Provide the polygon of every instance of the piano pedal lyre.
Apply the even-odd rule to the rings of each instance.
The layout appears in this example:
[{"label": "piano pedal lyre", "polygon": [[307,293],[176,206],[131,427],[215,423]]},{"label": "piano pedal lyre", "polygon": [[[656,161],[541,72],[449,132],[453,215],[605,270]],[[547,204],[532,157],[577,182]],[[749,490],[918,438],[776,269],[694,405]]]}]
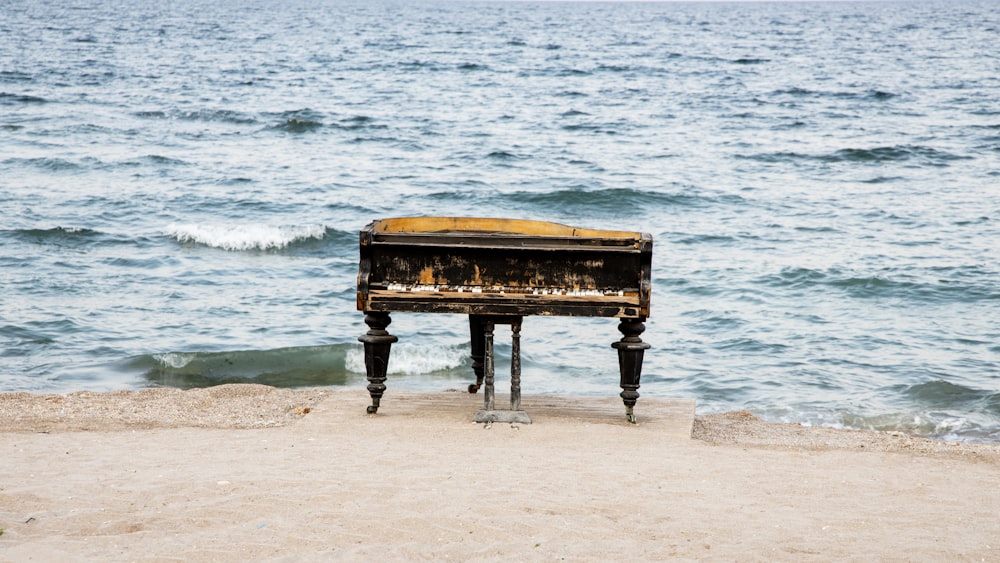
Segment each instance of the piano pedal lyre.
[{"label": "piano pedal lyre", "polygon": [[[469,384],[469,393],[476,393],[484,384],[484,408],[476,413],[473,421],[489,425],[496,422],[531,424],[531,419],[521,406],[520,378],[521,374],[520,357],[520,331],[523,318],[519,316],[490,316],[470,315],[470,332],[474,371],[477,379],[476,384]],[[497,409],[495,404],[494,341],[495,324],[510,324],[512,333],[511,376],[510,409]]]}]

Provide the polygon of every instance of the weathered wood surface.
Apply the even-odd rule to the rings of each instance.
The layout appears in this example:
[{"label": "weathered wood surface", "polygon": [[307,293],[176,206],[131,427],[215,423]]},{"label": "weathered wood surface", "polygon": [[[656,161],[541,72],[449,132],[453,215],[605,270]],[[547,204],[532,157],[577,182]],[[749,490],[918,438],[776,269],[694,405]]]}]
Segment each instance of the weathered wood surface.
[{"label": "weathered wood surface", "polygon": [[[512,324],[516,343],[522,317],[534,315],[588,316],[618,318],[622,339],[612,344],[618,353],[623,401],[629,421],[635,422],[633,408],[637,400],[644,351],[650,347],[640,339],[650,308],[652,256],[652,236],[639,232],[584,229],[548,222],[508,219],[446,217],[390,218],[373,222],[359,233],[360,258],[357,291],[357,308],[365,312],[369,331],[358,339],[365,344],[366,370],[372,402],[368,413],[376,413],[385,389],[386,371],[391,345],[397,338],[387,333],[391,312],[453,313],[470,315],[471,353],[476,380],[468,389],[474,394],[486,380],[485,420],[498,416],[493,399],[492,344],[494,324]],[[512,372],[512,412],[518,412],[520,369]]]},{"label": "weathered wood surface", "polygon": [[509,219],[433,218],[390,219],[373,222],[360,233],[361,261],[358,280],[358,308],[363,311],[525,315],[556,315],[635,318],[648,318],[651,287],[652,238],[646,233],[581,229],[553,223]]}]

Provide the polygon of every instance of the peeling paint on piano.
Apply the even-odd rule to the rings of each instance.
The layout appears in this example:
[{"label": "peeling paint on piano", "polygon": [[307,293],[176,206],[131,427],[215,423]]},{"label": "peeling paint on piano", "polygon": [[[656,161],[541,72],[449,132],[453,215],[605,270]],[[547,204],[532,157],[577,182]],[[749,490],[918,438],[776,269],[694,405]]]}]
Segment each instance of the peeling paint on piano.
[{"label": "peeling paint on piano", "polygon": [[[366,343],[366,358],[373,401],[370,412],[376,412],[385,381],[384,369],[374,369],[386,363],[390,344],[396,340],[387,333],[390,312],[420,312],[466,314],[472,319],[489,318],[498,322],[534,315],[610,317],[622,319],[618,329],[626,336],[612,346],[618,349],[623,392],[629,418],[634,421],[632,410],[636,398],[643,351],[650,346],[639,339],[650,311],[652,256],[652,238],[648,233],[584,229],[548,222],[508,219],[444,217],[377,219],[360,232],[360,257],[357,298],[358,309],[364,311],[371,331],[360,339]],[[376,349],[384,351],[385,358],[372,357]]]},{"label": "peeling paint on piano", "polygon": [[[652,236],[644,233],[582,229],[535,221],[462,218],[413,218],[374,221],[361,232],[361,262],[358,287],[358,309],[368,311],[429,311],[468,314],[493,313],[537,315],[649,317]],[[514,227],[523,229],[516,233],[501,230]],[[504,306],[498,301],[501,295],[508,303]]]}]

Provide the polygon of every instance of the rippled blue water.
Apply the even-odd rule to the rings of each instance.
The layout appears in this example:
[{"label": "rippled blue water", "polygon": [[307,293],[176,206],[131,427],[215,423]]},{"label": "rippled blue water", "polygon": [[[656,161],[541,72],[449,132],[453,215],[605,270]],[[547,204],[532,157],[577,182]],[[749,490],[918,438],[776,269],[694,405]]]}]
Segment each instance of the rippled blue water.
[{"label": "rippled blue water", "polygon": [[[1000,51],[1000,11],[994,2],[646,3],[392,2],[223,0],[0,2],[0,390],[61,391],[251,381],[282,385],[352,385],[364,392],[358,336],[365,331],[354,302],[358,230],[375,218],[415,215],[510,216],[651,233],[655,239],[653,310],[644,339],[650,342],[641,394],[697,398],[699,412],[746,408],[772,420],[904,430],[941,438],[1000,441]],[[524,328],[524,391],[617,394],[614,320],[529,318]],[[457,316],[394,315],[389,390],[459,388],[469,379],[465,320]]]}]

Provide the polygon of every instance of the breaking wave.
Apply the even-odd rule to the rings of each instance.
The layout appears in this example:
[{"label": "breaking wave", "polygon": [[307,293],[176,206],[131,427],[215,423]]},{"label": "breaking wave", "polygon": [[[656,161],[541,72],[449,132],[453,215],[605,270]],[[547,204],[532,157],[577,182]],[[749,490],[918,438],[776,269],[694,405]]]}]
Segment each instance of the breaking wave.
[{"label": "breaking wave", "polygon": [[193,224],[171,224],[165,229],[165,234],[181,243],[190,244],[198,244],[230,251],[271,250],[283,249],[297,242],[311,240],[321,240],[327,235],[328,229],[322,225],[280,226],[249,224],[215,225]]},{"label": "breaking wave", "polygon": [[[140,371],[149,382],[159,385],[186,388],[204,387],[228,383],[257,383],[280,387],[341,386],[363,381],[365,372],[364,355],[362,344],[345,343],[329,345],[279,348],[266,350],[247,350],[204,352],[189,352],[179,351],[142,355],[130,358],[123,367],[128,371]],[[393,346],[390,356],[388,374],[412,376],[428,375],[469,378],[467,345],[456,346],[410,343],[400,343]]]}]

